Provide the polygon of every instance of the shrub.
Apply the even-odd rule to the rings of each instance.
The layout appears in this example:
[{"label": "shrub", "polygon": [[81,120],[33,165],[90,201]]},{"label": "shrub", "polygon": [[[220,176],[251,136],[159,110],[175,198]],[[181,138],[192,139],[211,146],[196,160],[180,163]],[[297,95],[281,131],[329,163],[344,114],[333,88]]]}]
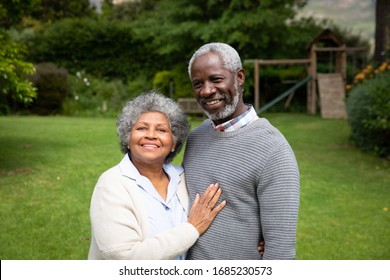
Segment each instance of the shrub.
[{"label": "shrub", "polygon": [[51,61],[67,69],[73,73],[82,69],[86,72],[98,77],[103,77],[111,79],[119,78],[125,80],[129,80],[135,77],[140,73],[152,76],[148,71],[155,65],[155,58],[152,53],[154,52],[149,45],[144,42],[134,38],[133,31],[129,23],[118,21],[109,21],[84,18],[82,19],[67,19],[56,22],[49,26],[41,33],[37,33],[32,43],[35,47],[30,50],[30,57],[34,62]]},{"label": "shrub", "polygon": [[353,87],[349,93],[346,104],[350,127],[352,132],[352,136],[356,143],[362,150],[372,152],[378,156],[387,157],[390,155],[390,73],[388,72],[366,81]]},{"label": "shrub", "polygon": [[190,80],[188,75],[187,64],[183,63],[174,66],[172,72],[173,77],[174,81],[174,96],[176,100],[180,98],[189,97],[195,98],[194,97],[192,88],[192,84]]},{"label": "shrub", "polygon": [[173,83],[173,77],[171,71],[163,70],[165,71],[160,71],[155,74],[153,81],[153,88],[157,90],[162,93],[168,97],[170,97],[171,87],[171,83]]},{"label": "shrub", "polygon": [[34,85],[38,90],[38,95],[36,101],[35,99],[30,108],[31,112],[41,115],[45,115],[58,114],[62,113],[62,103],[65,99],[70,94],[70,90],[67,81],[68,73],[66,69],[58,67],[52,63],[43,63],[35,65],[37,70],[35,74],[31,76],[31,80]]},{"label": "shrub", "polygon": [[[167,96],[172,98],[176,100],[180,98],[187,97],[194,97],[192,92],[192,88],[190,80],[188,76],[187,68],[184,63],[175,65],[171,71],[164,70],[164,71],[157,72],[153,80],[153,87],[163,93]],[[172,87],[172,97],[171,94],[171,85]]]},{"label": "shrub", "polygon": [[25,45],[18,44],[11,40],[8,34],[1,29],[0,30],[0,114],[6,114],[10,111],[11,103],[16,103],[27,104],[31,103],[36,96],[36,90],[26,76],[35,72],[34,64],[24,61],[26,50]]},{"label": "shrub", "polygon": [[131,96],[128,92],[127,85],[118,79],[112,80],[99,79],[81,72],[77,72],[76,75],[71,75],[69,78],[69,83],[71,91],[71,96],[63,103],[64,114],[68,115],[89,116],[116,116],[121,110],[125,103]]},{"label": "shrub", "polygon": [[135,78],[128,81],[127,86],[127,91],[129,92],[129,96],[130,98],[139,94],[143,92],[145,92],[149,90],[153,87],[152,82],[151,78],[150,80],[146,75],[140,75]]},{"label": "shrub", "polygon": [[352,84],[346,85],[346,90],[350,90],[355,86],[357,85],[365,82],[376,77],[381,77],[381,76],[386,74],[386,73],[390,72],[390,65],[386,62],[381,63],[377,68],[375,68],[371,65],[370,64],[354,75],[353,82]]}]

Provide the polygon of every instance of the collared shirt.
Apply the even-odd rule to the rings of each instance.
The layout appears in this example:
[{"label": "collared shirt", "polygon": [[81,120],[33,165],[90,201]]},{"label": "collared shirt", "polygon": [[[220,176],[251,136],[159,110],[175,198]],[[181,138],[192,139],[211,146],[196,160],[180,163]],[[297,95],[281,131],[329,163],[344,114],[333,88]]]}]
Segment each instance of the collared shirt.
[{"label": "collared shirt", "polygon": [[[164,164],[163,167],[164,171],[168,174],[170,180],[168,187],[167,197],[165,201],[159,194],[148,178],[141,175],[129,158],[129,156],[125,156],[120,164],[121,169],[126,170],[126,175],[135,180],[140,189],[141,193],[143,194],[148,211],[150,231],[151,236],[154,236],[162,232],[172,228],[184,222],[187,222],[187,214],[177,195],[177,189],[180,182],[180,175],[185,171],[182,167],[169,164]],[[185,259],[185,254],[181,256],[178,256],[174,259],[181,260]]]},{"label": "collared shirt", "polygon": [[259,118],[253,106],[249,104],[246,104],[247,108],[247,110],[242,114],[235,118],[223,123],[216,126],[212,121],[215,130],[229,132],[229,131],[233,131],[243,127]]}]

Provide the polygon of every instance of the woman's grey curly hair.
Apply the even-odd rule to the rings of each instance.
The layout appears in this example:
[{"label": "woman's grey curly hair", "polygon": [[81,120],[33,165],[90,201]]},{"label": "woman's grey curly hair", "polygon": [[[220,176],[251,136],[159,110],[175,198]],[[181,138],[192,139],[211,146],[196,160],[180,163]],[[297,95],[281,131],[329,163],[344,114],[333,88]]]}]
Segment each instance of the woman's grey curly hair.
[{"label": "woman's grey curly hair", "polygon": [[216,42],[212,42],[214,43],[209,43],[202,46],[194,53],[189,62],[188,69],[188,73],[191,80],[192,77],[191,72],[191,68],[193,63],[196,58],[204,55],[209,52],[213,52],[219,55],[220,59],[221,57],[223,67],[230,72],[235,73],[242,68],[242,64],[241,59],[238,53],[234,48],[227,44]]},{"label": "woman's grey curly hair", "polygon": [[132,100],[128,101],[117,119],[117,129],[121,150],[124,153],[128,153],[132,152],[128,149],[129,133],[133,126],[142,113],[149,112],[162,112],[169,120],[170,127],[173,134],[174,141],[176,144],[175,150],[169,153],[165,161],[166,163],[171,162],[174,157],[179,153],[188,135],[190,129],[190,125],[183,111],[179,105],[171,99],[164,96],[156,91],[153,90],[143,93]]}]

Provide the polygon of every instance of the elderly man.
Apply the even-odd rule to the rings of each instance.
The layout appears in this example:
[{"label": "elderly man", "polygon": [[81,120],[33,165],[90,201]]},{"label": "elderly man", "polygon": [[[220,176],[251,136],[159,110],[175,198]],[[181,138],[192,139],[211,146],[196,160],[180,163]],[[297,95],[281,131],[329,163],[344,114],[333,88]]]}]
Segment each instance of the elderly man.
[{"label": "elderly man", "polygon": [[[189,74],[196,99],[208,117],[201,125],[191,132],[187,142],[183,163],[191,200],[199,193],[203,193],[203,186],[217,182],[223,190],[222,199],[227,201],[226,207],[213,222],[207,232],[201,236],[188,253],[187,259],[295,259],[296,229],[299,205],[299,172],[295,156],[289,144],[283,135],[264,118],[259,118],[253,106],[243,103],[243,87],[245,76],[240,57],[234,48],[224,43],[211,43],[203,46],[195,52],[189,63]],[[265,241],[264,255],[259,254],[257,246],[261,240]]]}]

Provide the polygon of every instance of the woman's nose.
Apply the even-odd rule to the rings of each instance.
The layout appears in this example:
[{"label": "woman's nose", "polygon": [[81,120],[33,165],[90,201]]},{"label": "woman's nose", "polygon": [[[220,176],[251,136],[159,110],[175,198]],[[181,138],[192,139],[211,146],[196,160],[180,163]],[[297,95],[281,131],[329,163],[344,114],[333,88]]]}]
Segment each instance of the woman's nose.
[{"label": "woman's nose", "polygon": [[150,139],[155,138],[156,133],[155,129],[148,129],[145,134],[145,138],[146,138]]}]

